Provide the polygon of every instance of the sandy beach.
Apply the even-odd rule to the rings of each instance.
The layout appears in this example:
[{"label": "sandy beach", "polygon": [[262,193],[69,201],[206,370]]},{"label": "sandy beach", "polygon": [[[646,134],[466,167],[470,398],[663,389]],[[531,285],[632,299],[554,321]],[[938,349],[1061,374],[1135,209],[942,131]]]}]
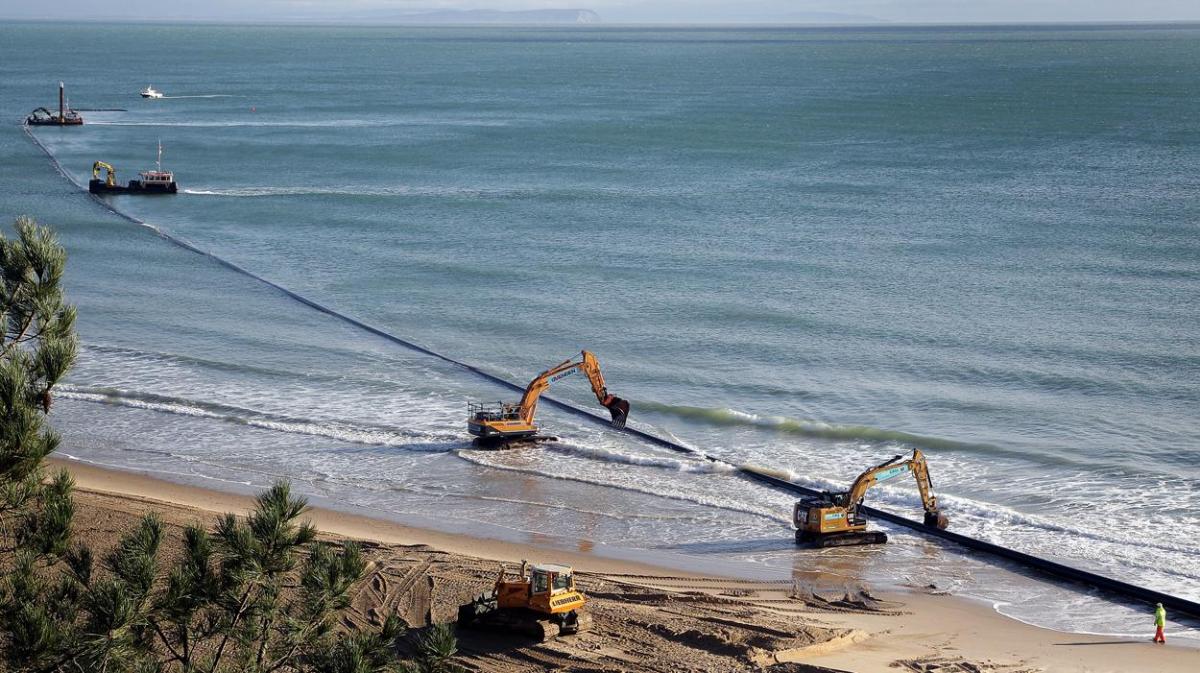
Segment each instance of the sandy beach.
[{"label": "sandy beach", "polygon": [[[987,605],[954,596],[918,593],[881,593],[865,587],[838,595],[789,577],[753,580],[701,575],[592,553],[451,534],[314,507],[308,515],[326,538],[362,540],[373,563],[371,575],[359,586],[349,621],[359,625],[378,623],[386,613],[397,613],[413,628],[454,619],[456,606],[489,587],[500,561],[548,560],[575,565],[596,619],[594,631],[540,645],[476,632],[460,633],[461,662],[472,670],[513,672],[526,670],[657,671],[693,670],[888,671],[1194,671],[1200,662],[1197,644],[1177,641],[1161,647],[1146,641],[1064,633],[1027,625],[998,614]],[[243,513],[253,504],[250,497],[172,483],[141,475],[99,468],[76,461],[55,460],[53,465],[67,467],[77,480],[76,535],[100,548],[149,510],[159,512],[168,526],[170,550],[185,525],[226,512]]]}]

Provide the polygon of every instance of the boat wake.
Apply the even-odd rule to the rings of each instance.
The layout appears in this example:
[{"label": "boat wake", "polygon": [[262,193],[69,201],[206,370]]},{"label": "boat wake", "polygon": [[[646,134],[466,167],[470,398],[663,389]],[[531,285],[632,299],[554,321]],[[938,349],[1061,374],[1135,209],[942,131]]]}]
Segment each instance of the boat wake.
[{"label": "boat wake", "polygon": [[[268,127],[273,128],[361,128],[384,127],[434,127],[438,126],[457,127],[494,127],[509,126],[508,122],[500,120],[464,119],[457,120],[431,117],[402,119],[395,118],[373,119],[360,118],[317,121],[291,121],[272,119],[237,121],[144,121],[122,120],[97,120],[87,122],[93,126],[126,126],[149,127],[204,128]],[[181,97],[163,97],[167,98],[183,98]]]},{"label": "boat wake", "polygon": [[226,189],[183,189],[184,194],[203,196],[228,197],[268,197],[317,195],[324,196],[439,196],[462,197],[494,197],[517,194],[517,189],[460,188],[425,186],[396,185],[396,186],[370,188],[352,187],[249,187]]}]

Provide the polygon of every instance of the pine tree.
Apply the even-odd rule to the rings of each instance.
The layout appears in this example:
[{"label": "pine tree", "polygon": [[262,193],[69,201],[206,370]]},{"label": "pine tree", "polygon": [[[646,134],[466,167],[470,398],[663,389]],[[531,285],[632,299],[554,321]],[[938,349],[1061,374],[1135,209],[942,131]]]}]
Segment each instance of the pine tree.
[{"label": "pine tree", "polygon": [[27,218],[17,218],[15,241],[0,236],[0,270],[4,283],[0,304],[4,328],[0,344],[0,597],[0,669],[33,673],[229,673],[380,673],[387,671],[450,673],[460,670],[452,661],[457,646],[449,628],[433,627],[419,640],[416,661],[404,664],[397,661],[397,642],[404,634],[403,624],[392,615],[377,632],[346,632],[340,625],[355,585],[364,578],[368,566],[357,543],[321,543],[312,524],[301,520],[308,503],[280,481],[258,496],[254,510],[243,519],[227,513],[210,532],[197,525],[184,529],[181,558],[173,568],[162,568],[159,559],[165,527],[157,515],[149,514],[101,556],[85,545],[71,545],[72,480],[65,470],[48,476],[43,461],[59,445],[59,436],[45,424],[54,389],[76,359],[75,309],[65,304],[61,283],[67,255],[50,231]]},{"label": "pine tree", "polygon": [[15,224],[17,239],[10,239],[0,234],[0,275],[4,281],[0,296],[0,408],[0,544],[6,552],[19,546],[44,559],[54,559],[65,552],[73,509],[70,499],[71,479],[62,471],[47,483],[43,459],[56,449],[61,439],[44,422],[51,405],[52,391],[73,364],[78,346],[74,332],[75,309],[65,303],[61,284],[67,256],[51,231],[26,217],[18,217]]}]

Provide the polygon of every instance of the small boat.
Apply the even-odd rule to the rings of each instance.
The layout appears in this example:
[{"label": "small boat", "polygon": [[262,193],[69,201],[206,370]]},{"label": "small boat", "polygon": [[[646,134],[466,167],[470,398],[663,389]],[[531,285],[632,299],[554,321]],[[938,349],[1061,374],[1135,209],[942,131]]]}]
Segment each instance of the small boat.
[{"label": "small boat", "polygon": [[[155,170],[149,170],[139,173],[140,179],[131,180],[124,186],[117,184],[115,170],[109,163],[97,161],[93,164],[92,178],[89,182],[89,192],[95,194],[172,194],[177,193],[177,186],[172,172],[162,170],[161,165],[162,146],[160,141],[158,148],[158,157]],[[102,168],[107,172],[104,180],[100,180],[99,173]]]},{"label": "small boat", "polygon": [[36,108],[25,120],[25,124],[33,126],[63,126],[82,125],[84,121],[82,116],[77,112],[69,108],[65,98],[65,88],[64,83],[60,81],[59,98],[59,109],[57,115],[44,107]]},{"label": "small boat", "polygon": [[151,86],[149,86],[140,92],[141,97],[146,98],[156,99],[163,98],[163,94],[155,89]]}]

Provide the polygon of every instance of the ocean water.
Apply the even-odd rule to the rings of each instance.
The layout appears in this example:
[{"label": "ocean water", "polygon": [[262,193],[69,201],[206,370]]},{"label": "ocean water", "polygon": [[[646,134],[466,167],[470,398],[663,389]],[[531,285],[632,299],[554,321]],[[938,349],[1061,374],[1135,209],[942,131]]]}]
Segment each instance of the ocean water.
[{"label": "ocean water", "polygon": [[[57,228],[70,253],[69,290],[80,312],[81,357],[53,412],[68,456],[235,491],[287,477],[320,504],[451,529],[688,564],[719,563],[735,573],[806,576],[819,565],[887,587],[938,585],[1035,624],[1076,631],[1143,634],[1142,609],[1050,582],[895,529],[886,547],[798,551],[791,542],[791,498],[736,475],[736,464],[780,469],[807,486],[842,487],[867,465],[921,447],[955,530],[1174,594],[1200,600],[1200,201],[1200,29],[1189,27],[751,29],[259,27],[9,23],[0,31],[0,220],[28,213]],[[18,126],[27,111],[54,103],[59,79],[88,124],[33,132],[75,180],[86,183],[93,160],[115,164],[121,182],[153,164],[158,140],[183,192],[172,198],[107,197],[111,207],[340,313],[519,383],[584,347],[598,354],[613,392],[632,401],[631,425],[704,450],[728,464],[688,459],[543,406],[538,418],[559,441],[502,453],[473,450],[464,429],[465,402],[516,396],[466,371],[366,332],[103,209],[63,178]],[[920,504],[913,484],[876,488],[868,502],[915,516]],[[596,409],[582,379],[566,379],[552,394]],[[167,94],[161,101],[136,96],[148,84]]]}]

